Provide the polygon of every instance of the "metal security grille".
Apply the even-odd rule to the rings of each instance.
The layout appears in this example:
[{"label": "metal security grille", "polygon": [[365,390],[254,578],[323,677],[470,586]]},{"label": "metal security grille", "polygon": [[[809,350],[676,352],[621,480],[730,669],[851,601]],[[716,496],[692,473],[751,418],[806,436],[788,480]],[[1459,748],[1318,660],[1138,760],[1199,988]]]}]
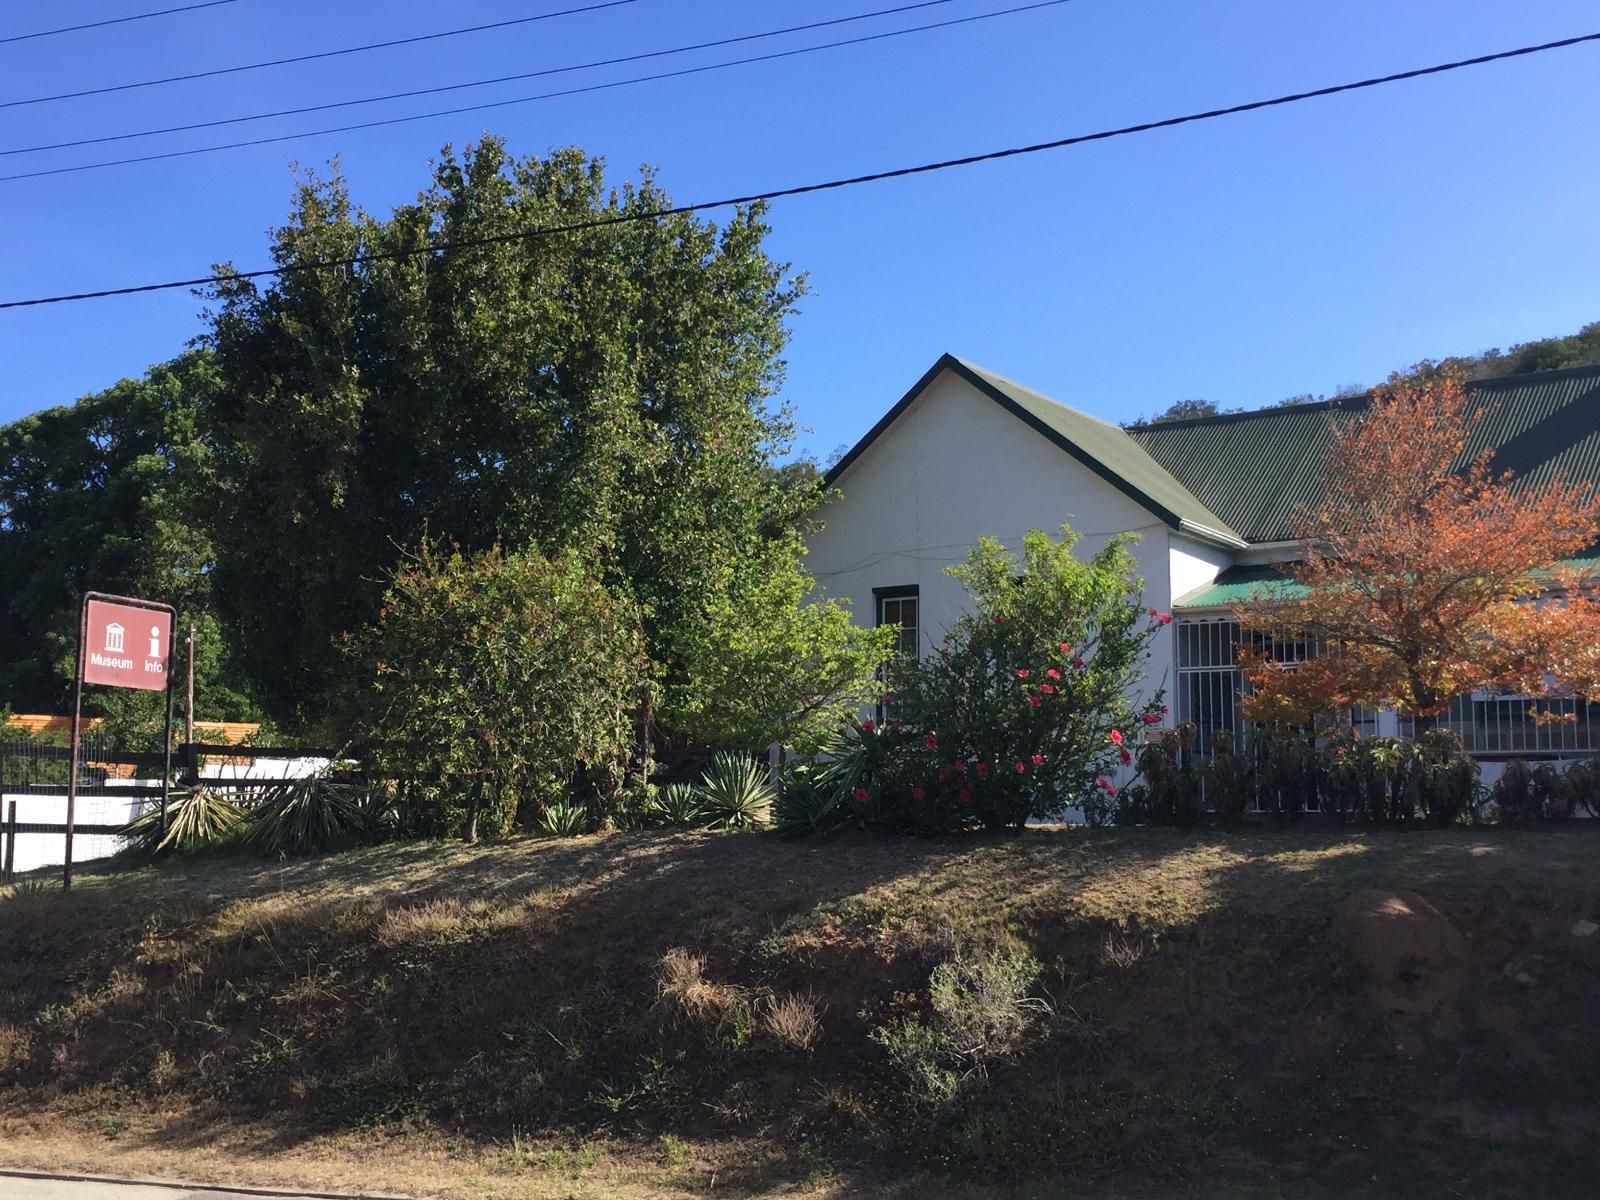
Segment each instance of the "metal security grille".
[{"label": "metal security grille", "polygon": [[1238,745],[1241,731],[1238,710],[1241,676],[1237,666],[1240,638],[1239,623],[1230,619],[1179,621],[1177,628],[1177,712],[1180,720],[1192,722],[1197,728],[1196,750],[1201,756],[1213,753],[1214,737],[1218,730],[1230,731]]}]

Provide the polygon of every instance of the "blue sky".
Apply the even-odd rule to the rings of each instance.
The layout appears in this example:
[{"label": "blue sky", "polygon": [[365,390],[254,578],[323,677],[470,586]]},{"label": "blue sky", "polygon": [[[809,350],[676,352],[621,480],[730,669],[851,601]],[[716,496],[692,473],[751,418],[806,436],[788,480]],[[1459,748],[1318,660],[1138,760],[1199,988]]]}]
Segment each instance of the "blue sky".
[{"label": "blue sky", "polygon": [[[787,392],[819,456],[859,436],[942,351],[950,350],[1102,417],[1121,421],[1191,396],[1244,407],[1375,380],[1413,360],[1563,333],[1600,317],[1600,158],[1586,150],[1600,115],[1600,44],[1367,92],[960,171],[781,202],[771,212],[773,252],[808,273],[813,290],[794,324]],[[1576,0],[1512,6],[1496,0],[1221,0],[1202,4],[1075,0],[1054,8],[870,45],[603,93],[159,163],[0,183],[0,299],[202,275],[213,261],[267,265],[267,231],[287,213],[293,161],[319,165],[338,152],[359,203],[381,212],[422,188],[432,152],[497,131],[520,153],[573,144],[606,157],[618,178],[649,162],[676,200],[699,200],[1059,137],[1599,30],[1600,11]],[[887,7],[893,0],[642,0],[611,11],[309,64],[46,105],[0,108],[0,149],[525,71]],[[213,9],[0,47],[0,101],[297,54],[571,6],[569,0],[427,3],[417,0],[239,0]],[[75,398],[177,353],[201,328],[199,300],[178,292],[0,313],[0,421]],[[0,174],[344,123],[339,112],[78,150],[0,157]],[[168,6],[164,0],[79,0],[4,10],[0,36]],[[954,0],[931,10],[852,26],[863,33],[1011,6],[1019,0]],[[460,94],[353,110],[386,116],[469,102]],[[487,101],[547,89],[537,80],[468,93]],[[725,50],[686,56],[663,67],[738,56]],[[587,72],[592,82],[642,73],[638,67]],[[766,45],[796,46],[841,36],[825,31]]]}]

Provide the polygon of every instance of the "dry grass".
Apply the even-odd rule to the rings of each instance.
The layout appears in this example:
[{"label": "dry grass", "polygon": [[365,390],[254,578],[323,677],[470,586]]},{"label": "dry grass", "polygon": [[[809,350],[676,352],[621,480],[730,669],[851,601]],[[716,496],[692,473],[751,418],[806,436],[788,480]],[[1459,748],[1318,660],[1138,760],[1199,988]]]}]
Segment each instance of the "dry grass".
[{"label": "dry grass", "polygon": [[[67,898],[47,886],[0,893],[0,1161],[206,1178],[480,1196],[743,1194],[829,1195],[854,1189],[945,1196],[1003,1194],[986,1182],[934,1185],[912,1163],[1015,1173],[1019,1195],[1048,1193],[1058,1172],[1084,1194],[1138,1195],[1152,1181],[1208,1172],[1220,1197],[1270,1171],[1298,1196],[1333,1171],[1353,1196],[1378,1176],[1373,1195],[1433,1195],[1435,1178],[1515,1181],[1560,1197],[1564,1172],[1600,1135],[1587,1081],[1600,1076],[1600,1055],[1579,1014],[1600,1010],[1600,938],[1573,939],[1573,922],[1600,914],[1600,829],[1546,834],[1030,830],[1022,835],[942,842],[858,838],[797,844],[757,835],[608,835],[474,847],[405,844],[279,864],[195,859],[125,873],[89,871]],[[1059,1016],[959,1112],[911,1120],[872,1031],[925,1007],[930,967],[952,945],[1027,949]],[[1333,905],[1361,885],[1420,889],[1469,934],[1480,991],[1469,1029],[1449,1037],[1430,1030],[1398,1052],[1325,935]],[[1512,956],[1535,965],[1536,989],[1518,984],[1501,969]]]},{"label": "dry grass", "polygon": [[764,1032],[778,1044],[792,1050],[808,1052],[813,1049],[822,1033],[821,1010],[815,996],[787,993],[781,996],[769,997],[761,1014],[761,1026]]}]

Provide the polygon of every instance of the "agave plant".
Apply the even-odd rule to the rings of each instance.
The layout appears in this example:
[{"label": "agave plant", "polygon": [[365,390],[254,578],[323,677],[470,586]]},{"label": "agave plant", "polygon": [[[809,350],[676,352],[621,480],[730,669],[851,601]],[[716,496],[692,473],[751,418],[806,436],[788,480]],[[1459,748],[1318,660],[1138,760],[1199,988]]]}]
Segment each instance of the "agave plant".
[{"label": "agave plant", "polygon": [[711,829],[726,830],[759,828],[768,825],[773,798],[766,767],[751,756],[723,752],[714,756],[703,780],[704,811]]},{"label": "agave plant", "polygon": [[545,834],[558,837],[575,837],[587,832],[588,815],[583,805],[568,801],[561,801],[545,808],[539,819],[540,830]]},{"label": "agave plant", "polygon": [[214,790],[198,785],[175,789],[168,800],[166,832],[162,833],[160,808],[155,806],[126,826],[118,835],[131,845],[153,853],[160,853],[170,850],[190,850],[213,844],[236,829],[244,818],[239,807]]},{"label": "agave plant", "polygon": [[777,830],[786,837],[796,837],[833,832],[848,824],[853,818],[848,806],[840,803],[844,792],[830,780],[826,769],[812,764],[795,764],[785,768],[780,777],[778,792],[773,808]]},{"label": "agave plant", "polygon": [[653,812],[660,824],[669,827],[686,827],[700,823],[705,814],[705,802],[700,790],[693,785],[679,782],[667,785],[658,790]]},{"label": "agave plant", "polygon": [[300,852],[323,849],[363,828],[361,805],[357,787],[335,778],[326,770],[281,783],[267,790],[249,814],[250,827],[244,839],[245,846],[271,854]]}]

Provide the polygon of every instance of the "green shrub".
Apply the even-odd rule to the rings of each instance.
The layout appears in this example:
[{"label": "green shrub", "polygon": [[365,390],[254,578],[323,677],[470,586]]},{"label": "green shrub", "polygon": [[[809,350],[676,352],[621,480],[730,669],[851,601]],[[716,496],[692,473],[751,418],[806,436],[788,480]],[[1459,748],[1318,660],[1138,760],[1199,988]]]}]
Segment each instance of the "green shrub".
[{"label": "green shrub", "polygon": [[337,779],[325,770],[297,779],[283,782],[265,791],[250,812],[244,844],[250,849],[269,854],[288,854],[324,850],[364,831],[360,789],[349,782]]},{"label": "green shrub", "polygon": [[767,766],[750,755],[723,752],[715,755],[704,777],[702,790],[703,814],[712,829],[739,830],[765,827],[769,822],[774,792],[769,782]]},{"label": "green shrub", "polygon": [[548,559],[533,550],[439,553],[426,546],[394,573],[376,623],[353,642],[352,652],[371,670],[371,687],[357,709],[377,747],[376,763],[387,774],[428,782],[406,795],[421,807],[404,815],[408,829],[430,835],[504,833],[527,797],[557,798],[581,784],[596,823],[608,822],[619,802],[640,707],[647,699],[649,674],[638,611],[606,591],[576,552]]},{"label": "green shrub", "polygon": [[1036,530],[1025,536],[1020,562],[999,540],[982,539],[962,566],[948,569],[968,590],[972,609],[957,621],[939,652],[895,665],[883,701],[888,720],[849,722],[833,751],[832,777],[852,815],[887,828],[925,832],[1017,826],[1080,806],[1089,822],[1099,824],[1112,815],[1118,770],[1130,764],[1142,729],[1161,720],[1160,694],[1136,711],[1127,698],[1143,687],[1149,644],[1171,617],[1141,606],[1142,583],[1135,574],[1130,537],[1116,538],[1088,562],[1073,557],[1077,536],[1064,526],[1060,541]]},{"label": "green shrub", "polygon": [[123,828],[119,835],[132,846],[151,853],[161,853],[172,850],[189,851],[215,845],[238,830],[243,820],[243,813],[237,805],[217,792],[202,786],[174,788],[170,794],[167,814],[168,822],[165,834],[161,832],[161,811],[158,804]]},{"label": "green shrub", "polygon": [[951,958],[935,967],[929,978],[928,1012],[925,1018],[904,1018],[875,1030],[872,1038],[887,1051],[892,1062],[904,1073],[913,1096],[937,1107],[952,1101],[966,1084],[986,1078],[989,1064],[1017,1053],[1037,1018],[1052,1011],[1045,1001],[1028,995],[1039,973],[1039,963],[1027,952],[996,948],[972,958],[958,949]]},{"label": "green shrub", "polygon": [[1247,756],[1236,751],[1232,732],[1228,730],[1215,730],[1212,734],[1212,755],[1202,763],[1205,802],[1224,821],[1238,820],[1245,812],[1250,802],[1254,781],[1251,764]]}]

